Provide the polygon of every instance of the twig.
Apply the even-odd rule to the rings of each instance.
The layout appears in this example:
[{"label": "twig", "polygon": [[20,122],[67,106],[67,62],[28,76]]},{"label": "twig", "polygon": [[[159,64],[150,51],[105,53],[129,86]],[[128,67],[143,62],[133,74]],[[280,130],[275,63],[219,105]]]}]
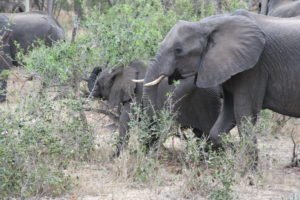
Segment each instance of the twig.
[{"label": "twig", "polygon": [[91,111],[99,113],[106,115],[115,122],[118,123],[119,123],[119,117],[117,115],[110,111],[101,109],[89,108],[84,108],[84,111]]},{"label": "twig", "polygon": [[300,163],[298,159],[297,158],[298,156],[296,152],[297,146],[297,145],[294,138],[294,130],[293,128],[291,135],[291,139],[293,143],[293,148],[292,159],[290,167],[295,167],[299,166]]},{"label": "twig", "polygon": [[75,15],[74,18],[74,24],[72,32],[72,36],[71,40],[72,44],[75,40],[76,34],[77,34],[78,24],[78,15]]}]

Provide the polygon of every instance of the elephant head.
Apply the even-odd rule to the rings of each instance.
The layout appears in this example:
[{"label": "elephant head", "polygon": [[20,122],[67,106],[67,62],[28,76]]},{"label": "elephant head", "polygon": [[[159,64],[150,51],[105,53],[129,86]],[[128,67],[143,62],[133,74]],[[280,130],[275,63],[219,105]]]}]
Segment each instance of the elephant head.
[{"label": "elephant head", "polygon": [[152,86],[158,84],[164,77],[168,77],[170,83],[173,80],[185,78],[191,76],[195,76],[195,82],[198,87],[203,88],[213,87],[223,83],[232,76],[238,73],[251,68],[257,63],[264,48],[265,40],[264,34],[258,26],[249,18],[244,16],[230,15],[218,15],[206,18],[198,22],[179,21],[170,31],[165,38],[156,56],[155,67],[160,67],[160,73],[151,80],[147,80],[145,86]]},{"label": "elephant head", "polygon": [[292,17],[299,16],[300,14],[300,1],[294,0],[262,0],[261,3],[261,11],[260,13],[264,15],[267,15],[279,17]]},{"label": "elephant head", "polygon": [[[108,68],[99,73],[91,93],[92,96],[97,97],[103,98],[104,100],[108,100],[109,106],[114,107],[122,103],[129,102],[135,95],[135,94],[137,88],[137,84],[131,80],[141,78],[138,76],[144,76],[145,70],[145,64],[139,61],[131,63],[129,67],[124,68],[120,68],[110,69]],[[91,81],[94,77],[93,73],[96,74],[100,71],[95,68],[91,76]]]},{"label": "elephant head", "polygon": [[11,0],[2,0],[0,3],[0,13],[14,13],[25,12],[25,7],[24,3]]}]

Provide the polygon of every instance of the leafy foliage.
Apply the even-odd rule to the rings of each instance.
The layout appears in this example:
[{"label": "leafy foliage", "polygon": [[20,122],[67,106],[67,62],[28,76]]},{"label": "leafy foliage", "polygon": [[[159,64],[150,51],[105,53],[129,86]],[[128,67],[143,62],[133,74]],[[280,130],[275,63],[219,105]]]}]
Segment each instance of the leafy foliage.
[{"label": "leafy foliage", "polygon": [[96,54],[99,53],[92,48],[89,48],[91,44],[86,37],[81,37],[74,43],[61,41],[52,47],[48,47],[43,44],[40,44],[40,47],[32,50],[29,55],[24,57],[23,62],[27,63],[26,64],[26,68],[31,72],[37,74],[42,77],[43,81],[48,84],[67,84],[72,85],[75,78],[76,80],[75,74],[79,74],[82,78],[88,74],[88,69],[91,69],[95,64],[99,62],[99,56]]}]

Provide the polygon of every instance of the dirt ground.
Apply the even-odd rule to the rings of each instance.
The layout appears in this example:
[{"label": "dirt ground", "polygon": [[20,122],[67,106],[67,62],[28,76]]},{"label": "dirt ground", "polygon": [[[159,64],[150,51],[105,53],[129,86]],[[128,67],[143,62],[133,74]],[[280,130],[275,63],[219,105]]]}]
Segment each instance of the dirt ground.
[{"label": "dirt ground", "polygon": [[[162,181],[145,186],[126,181],[126,179],[114,177],[112,172],[117,167],[121,167],[122,163],[118,160],[111,162],[110,157],[114,149],[110,144],[114,136],[118,131],[112,126],[112,122],[107,117],[97,113],[91,112],[86,112],[88,121],[93,127],[95,133],[97,146],[94,156],[97,161],[87,164],[77,165],[65,172],[70,174],[76,184],[72,191],[64,196],[55,198],[55,199],[86,200],[160,200],[165,199],[169,200],[186,199],[183,194],[184,184],[182,180],[182,175],[171,169],[174,166],[166,166],[159,170]],[[300,119],[291,119],[281,128],[277,134],[265,134],[258,137],[261,176],[257,184],[251,185],[242,182],[233,188],[238,199],[253,200],[300,200],[300,168],[287,168],[291,161],[293,146],[290,134],[294,132],[296,136],[296,141],[300,142]],[[9,78],[8,85],[8,102],[1,105],[8,108],[14,105],[14,101],[36,91],[39,86],[39,82],[35,80],[29,82],[20,69],[14,69]],[[200,200],[205,198],[195,195],[191,199]],[[101,157],[100,162],[97,158]]]}]

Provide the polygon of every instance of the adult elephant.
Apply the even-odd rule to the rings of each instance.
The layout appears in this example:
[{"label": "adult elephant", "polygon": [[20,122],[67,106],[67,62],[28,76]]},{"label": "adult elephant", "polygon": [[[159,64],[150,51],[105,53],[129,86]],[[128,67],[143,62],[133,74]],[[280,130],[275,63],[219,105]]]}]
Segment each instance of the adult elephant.
[{"label": "adult elephant", "polygon": [[[134,82],[131,80],[144,78],[146,80],[160,72],[156,70],[159,70],[153,65],[147,68],[145,63],[141,61],[134,61],[126,68],[120,68],[112,70],[106,69],[102,71],[96,67],[90,76],[88,85],[92,96],[99,97],[109,101],[108,102],[111,107],[122,105],[120,112],[119,132],[121,140],[117,153],[118,154],[127,140],[127,134],[130,109],[130,104],[134,97],[138,104],[145,103],[144,107],[150,103],[154,106],[154,111],[162,110],[168,99],[167,94],[172,93],[172,99],[175,103],[174,110],[177,111],[176,121],[181,124],[182,127],[191,127],[196,136],[200,137],[205,133],[209,134],[209,131],[216,120],[220,109],[220,92],[219,88],[201,89],[196,87],[193,83],[193,78],[182,80],[178,86],[169,85],[167,80],[164,81],[157,86],[144,90],[145,94],[143,96],[143,84]],[[153,114],[152,106],[145,109],[149,109],[150,113]]]},{"label": "adult elephant", "polygon": [[[26,53],[29,50],[35,45],[37,40],[42,40],[47,46],[51,46],[54,42],[58,40],[65,39],[65,33],[63,29],[57,21],[53,17],[42,12],[36,11],[31,12],[11,14],[0,14],[0,27],[2,39],[2,55],[6,55],[0,57],[0,73],[5,69],[7,69],[13,65],[11,64],[17,64],[16,59],[17,53],[21,50]],[[0,89],[5,91],[6,85],[6,80],[1,80],[2,83]],[[3,92],[0,96],[0,101],[4,101],[6,96]],[[11,59],[8,63],[7,56]]]},{"label": "adult elephant", "polygon": [[0,13],[14,13],[25,12],[25,7],[24,3],[18,1],[12,0],[1,0],[0,5]]},{"label": "adult elephant", "polygon": [[293,18],[278,18],[266,16],[239,10],[232,14],[218,15],[209,17],[197,22],[180,21],[172,28],[163,41],[156,58],[156,66],[161,68],[159,74],[147,83],[145,87],[155,85],[166,77],[170,79],[177,79],[194,76],[197,87],[204,88],[222,85],[224,96],[223,107],[209,134],[210,139],[216,148],[222,146],[220,133],[230,131],[237,124],[241,134],[241,124],[247,117],[254,125],[261,109],[267,108],[279,113],[295,117],[300,117],[300,74],[300,42],[300,20]]},{"label": "adult elephant", "polygon": [[266,15],[280,17],[286,18],[300,16],[300,1],[298,0],[263,0],[261,3],[261,14]]}]

